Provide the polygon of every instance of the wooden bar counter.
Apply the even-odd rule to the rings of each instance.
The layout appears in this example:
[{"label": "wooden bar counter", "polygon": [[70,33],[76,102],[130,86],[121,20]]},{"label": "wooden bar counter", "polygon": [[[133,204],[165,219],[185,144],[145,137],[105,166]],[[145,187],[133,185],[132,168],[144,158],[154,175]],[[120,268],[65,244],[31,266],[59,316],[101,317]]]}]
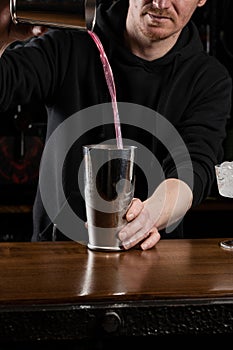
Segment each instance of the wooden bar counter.
[{"label": "wooden bar counter", "polygon": [[233,251],[223,249],[218,245],[222,239],[176,239],[161,240],[155,248],[144,252],[138,249],[122,252],[95,252],[76,242],[0,243],[0,342],[13,341],[17,342],[30,341],[77,340],[100,337],[175,335],[201,335],[216,334],[229,335],[233,334]]}]

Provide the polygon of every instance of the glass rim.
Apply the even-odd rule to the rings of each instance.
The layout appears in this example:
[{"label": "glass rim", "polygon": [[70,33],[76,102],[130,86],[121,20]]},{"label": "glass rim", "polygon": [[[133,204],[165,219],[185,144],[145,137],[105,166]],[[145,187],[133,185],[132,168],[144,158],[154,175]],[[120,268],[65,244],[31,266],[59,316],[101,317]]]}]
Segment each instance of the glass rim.
[{"label": "glass rim", "polygon": [[81,146],[85,149],[89,149],[87,150],[93,149],[104,150],[119,151],[124,150],[137,149],[137,146],[133,145],[123,145],[123,147],[121,148],[114,144],[87,144],[89,145],[85,145]]}]

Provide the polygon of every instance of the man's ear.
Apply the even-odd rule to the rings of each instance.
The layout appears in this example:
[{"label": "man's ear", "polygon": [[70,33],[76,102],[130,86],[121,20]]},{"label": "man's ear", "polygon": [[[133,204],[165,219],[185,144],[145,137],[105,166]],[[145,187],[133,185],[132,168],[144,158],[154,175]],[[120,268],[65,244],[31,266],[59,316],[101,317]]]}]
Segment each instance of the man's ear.
[{"label": "man's ear", "polygon": [[208,0],[199,0],[197,6],[200,7],[204,5],[207,1]]}]

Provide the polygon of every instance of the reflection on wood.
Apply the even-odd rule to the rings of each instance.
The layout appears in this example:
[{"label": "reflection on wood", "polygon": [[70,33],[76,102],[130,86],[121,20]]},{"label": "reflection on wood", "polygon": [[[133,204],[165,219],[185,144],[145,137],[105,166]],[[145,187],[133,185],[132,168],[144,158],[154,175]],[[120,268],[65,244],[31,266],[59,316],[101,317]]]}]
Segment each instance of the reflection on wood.
[{"label": "reflection on wood", "polygon": [[222,249],[219,245],[220,239],[210,239],[180,240],[161,240],[155,248],[144,252],[137,249],[115,253],[93,252],[76,242],[5,243],[0,243],[0,271],[1,275],[0,288],[0,348],[3,341],[11,345],[19,342],[31,345],[39,342],[74,341],[77,349],[83,340],[92,341],[97,339],[102,342],[109,338],[114,343],[127,337],[144,337],[144,342],[149,339],[144,336],[199,335],[233,335],[233,252]]}]

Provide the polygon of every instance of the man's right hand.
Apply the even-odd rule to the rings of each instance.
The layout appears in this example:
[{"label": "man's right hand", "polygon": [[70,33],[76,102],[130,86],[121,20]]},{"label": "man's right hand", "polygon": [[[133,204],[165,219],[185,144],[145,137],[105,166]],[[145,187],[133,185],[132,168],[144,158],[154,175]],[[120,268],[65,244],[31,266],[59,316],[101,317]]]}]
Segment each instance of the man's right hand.
[{"label": "man's right hand", "polygon": [[42,26],[37,26],[26,24],[14,24],[11,17],[10,10],[10,0],[1,0],[0,3],[0,54],[2,54],[6,48],[8,46],[12,43],[16,41],[23,41],[28,39],[34,36],[39,36],[43,34],[47,31],[47,28]]}]

